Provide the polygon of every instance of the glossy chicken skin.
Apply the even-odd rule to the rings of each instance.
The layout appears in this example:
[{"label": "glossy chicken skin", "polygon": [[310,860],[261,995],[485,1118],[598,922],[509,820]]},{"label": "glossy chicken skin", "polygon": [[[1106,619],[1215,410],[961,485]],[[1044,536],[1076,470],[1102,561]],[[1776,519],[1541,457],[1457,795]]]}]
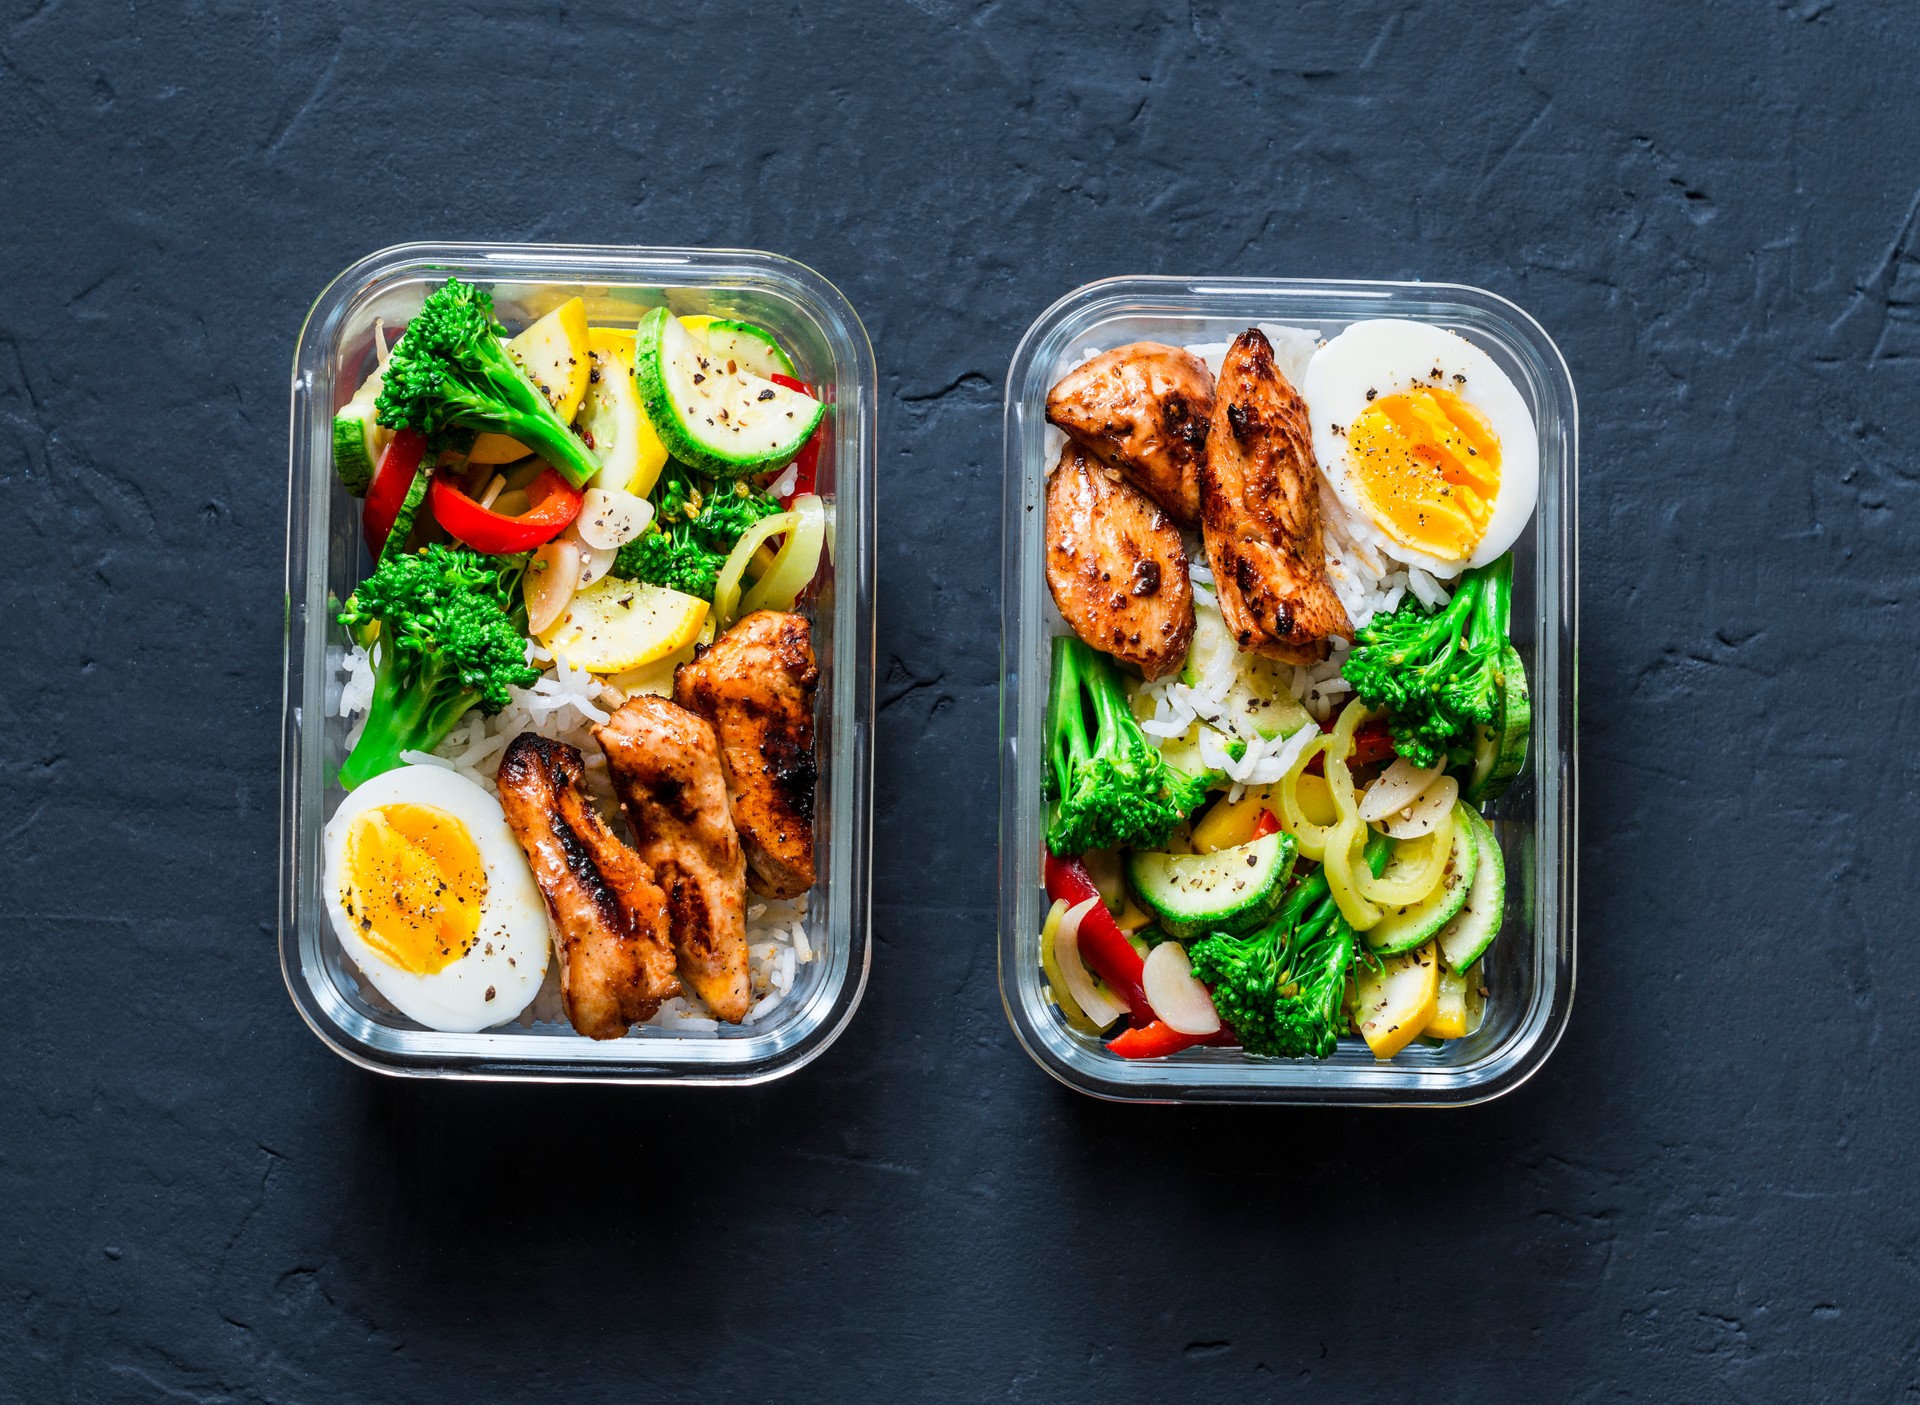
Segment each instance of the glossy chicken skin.
[{"label": "glossy chicken skin", "polygon": [[747,858],[749,887],[763,896],[792,899],[814,883],[813,816],[816,781],[814,702],[819,676],[806,619],[791,613],[759,610],[741,619],[713,644],[677,670],[674,694],[677,703],[707,719],[717,733],[734,821]]},{"label": "glossy chicken skin", "polygon": [[509,743],[497,772],[501,806],[528,859],[551,914],[565,1011],[575,1030],[592,1039],[613,1039],[652,1016],[664,1000],[681,993],[668,933],[666,900],[647,864],[609,830],[584,793],[584,761],[575,747],[527,732]]},{"label": "glossy chicken skin", "polygon": [[1213,377],[1205,363],[1188,351],[1154,342],[1138,342],[1103,353],[1065,375],[1049,392],[1046,417],[1124,474],[1184,526],[1198,522],[1201,510],[1198,476],[1208,436],[1215,390]]},{"label": "glossy chicken skin", "polygon": [[664,698],[643,695],[627,702],[593,733],[608,759],[610,774],[641,856],[652,868],[666,899],[669,932],[683,982],[704,1000],[717,1018],[738,1024],[751,1006],[745,935],[745,859],[728,807],[718,744],[712,727],[702,718]]},{"label": "glossy chicken skin", "polygon": [[1206,458],[1201,473],[1204,540],[1222,616],[1241,649],[1294,664],[1314,664],[1329,656],[1329,635],[1351,636],[1352,626],[1326,575],[1316,464],[1306,404],[1274,365],[1271,345],[1261,331],[1249,328],[1229,348],[1217,386]]},{"label": "glossy chicken skin", "polygon": [[1179,531],[1161,507],[1079,446],[1070,442],[1049,478],[1046,513],[1046,576],[1060,614],[1085,642],[1139,668],[1151,680],[1180,666],[1196,626],[1187,559]]}]

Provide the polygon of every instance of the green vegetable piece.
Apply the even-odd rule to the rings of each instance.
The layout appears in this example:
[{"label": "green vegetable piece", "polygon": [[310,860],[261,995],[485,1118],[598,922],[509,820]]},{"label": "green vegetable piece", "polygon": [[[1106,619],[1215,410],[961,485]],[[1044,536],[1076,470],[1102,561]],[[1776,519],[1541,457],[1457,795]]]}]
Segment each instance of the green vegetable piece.
[{"label": "green vegetable piece", "polygon": [[694,474],[683,465],[670,461],[655,488],[656,514],[650,529],[620,549],[613,568],[613,574],[712,600],[720,570],[739,537],[756,522],[781,510],[777,499],[742,482],[704,478]]},{"label": "green vegetable piece", "polygon": [[1205,799],[1208,780],[1173,769],[1145,736],[1130,709],[1118,673],[1110,660],[1074,636],[1058,636],[1053,640],[1051,685],[1046,722],[1049,744],[1046,790],[1050,806],[1046,843],[1056,855],[1076,855],[1094,848],[1162,846],[1171,832]]},{"label": "green vegetable piece", "polygon": [[1456,750],[1471,751],[1479,728],[1495,722],[1503,675],[1502,654],[1507,650],[1513,563],[1509,552],[1487,567],[1465,573],[1447,607],[1433,613],[1411,600],[1390,614],[1377,616],[1356,634],[1356,645],[1341,672],[1366,704],[1391,710],[1390,728],[1396,751],[1421,767],[1434,765]]},{"label": "green vegetable piece", "polygon": [[1294,836],[1278,831],[1245,844],[1202,854],[1174,854],[1135,850],[1128,864],[1128,880],[1143,904],[1173,937],[1186,939],[1214,931],[1243,932],[1263,922],[1280,905],[1296,858]]},{"label": "green vegetable piece", "polygon": [[384,558],[373,575],[362,582],[338,613],[339,623],[362,641],[378,625],[373,645],[374,693],[364,730],[338,775],[346,790],[401,764],[401,751],[430,751],[444,739],[465,712],[477,705],[490,714],[498,713],[510,699],[509,688],[532,686],[540,671],[527,663],[521,583],[527,558],[484,556],[462,547],[437,545]]}]

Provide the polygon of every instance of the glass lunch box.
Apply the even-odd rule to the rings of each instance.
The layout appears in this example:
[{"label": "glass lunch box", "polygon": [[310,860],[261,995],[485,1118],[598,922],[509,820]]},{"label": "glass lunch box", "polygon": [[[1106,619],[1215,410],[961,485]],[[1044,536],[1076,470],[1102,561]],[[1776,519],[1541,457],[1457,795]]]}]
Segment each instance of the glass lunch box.
[{"label": "glass lunch box", "polygon": [[[1006,387],[1004,445],[999,972],[1003,1003],[1017,1038],[1039,1065],[1070,1088],[1116,1101],[1459,1105],[1488,1100],[1518,1086],[1542,1065],[1566,1028],[1574,987],[1576,869],[1577,405],[1567,367],[1551,339],[1527,313],[1492,293],[1461,285],[1276,279],[1126,277],[1088,284],[1063,297],[1032,324],[1014,355]],[[1039,934],[1048,904],[1042,885],[1044,724],[1051,630],[1044,570],[1044,486],[1048,471],[1045,396],[1071,359],[1145,338],[1180,345],[1228,341],[1252,324],[1302,327],[1329,338],[1353,321],[1385,317],[1413,318],[1455,330],[1490,354],[1514,381],[1536,419],[1541,489],[1532,528],[1516,543],[1512,635],[1527,667],[1534,703],[1528,767],[1488,813],[1507,859],[1507,904],[1503,929],[1482,964],[1489,995],[1479,1030],[1436,1047],[1414,1043],[1389,1062],[1378,1062],[1355,1036],[1326,1061],[1254,1059],[1234,1048],[1196,1047],[1164,1059],[1129,1061],[1108,1053],[1099,1038],[1072,1031],[1048,999],[1040,964]]]},{"label": "glass lunch box", "polygon": [[[298,339],[292,379],[283,715],[279,946],[283,974],[297,1010],[326,1045],[357,1064],[385,1073],[435,1077],[657,1084],[745,1084],[789,1074],[821,1053],[845,1028],[862,998],[869,962],[874,616],[873,496],[876,464],[877,378],[871,348],[855,311],[833,285],[800,264],[762,252],[630,247],[423,243],[395,247],[367,256],[338,276],[313,305]],[[565,1022],[510,1024],[479,1033],[434,1033],[366,997],[324,911],[322,829],[343,794],[334,776],[346,753],[347,720],[335,715],[346,641],[333,615],[371,565],[361,542],[359,502],[338,485],[331,467],[331,417],[372,369],[374,320],[404,324],[431,289],[452,275],[491,291],[502,323],[520,327],[569,297],[584,296],[592,322],[632,325],[653,306],[743,318],[772,329],[792,353],[800,376],[832,405],[817,469],[817,490],[829,509],[828,548],[812,629],[820,676],[817,710],[816,884],[808,895],[806,923],[814,959],[797,967],[790,995],[756,1024],[707,1036],[647,1027],[611,1042],[581,1038]]]}]

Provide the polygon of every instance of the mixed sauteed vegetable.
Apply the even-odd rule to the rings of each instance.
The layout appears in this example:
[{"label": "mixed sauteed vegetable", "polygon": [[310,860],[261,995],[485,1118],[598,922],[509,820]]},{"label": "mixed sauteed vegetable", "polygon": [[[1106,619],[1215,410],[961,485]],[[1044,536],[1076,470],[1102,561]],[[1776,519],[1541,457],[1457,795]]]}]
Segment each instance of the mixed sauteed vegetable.
[{"label": "mixed sauteed vegetable", "polygon": [[1505,856],[1485,810],[1524,769],[1531,719],[1526,671],[1511,638],[1513,543],[1531,516],[1538,484],[1532,417],[1509,379],[1483,352],[1446,330],[1413,322],[1367,322],[1325,343],[1291,328],[1250,328],[1229,346],[1179,348],[1146,341],[1091,355],[1050,392],[1047,418],[1067,436],[1047,482],[1046,575],[1065,630],[1052,639],[1044,769],[1047,914],[1039,946],[1046,987],[1065,1022],[1124,1059],[1158,1058],[1200,1045],[1234,1046],[1252,1057],[1328,1058],[1349,1034],[1386,1060],[1413,1043],[1465,1038],[1481,1025],[1487,994],[1481,966],[1506,911]]},{"label": "mixed sauteed vegetable", "polygon": [[339,481],[357,498],[372,570],[337,611],[350,647],[341,713],[362,717],[337,779],[348,793],[326,826],[326,883],[336,933],[363,975],[399,1011],[436,1030],[478,1030],[518,1017],[536,997],[554,951],[564,1012],[579,1033],[608,1039],[669,1013],[683,1029],[752,1021],[778,1001],[809,954],[800,919],[813,880],[814,662],[808,603],[825,555],[827,517],[815,484],[826,410],[774,333],[750,322],[652,309],[622,325],[590,325],[585,300],[574,296],[511,335],[484,291],[453,278],[432,292],[392,345],[376,325],[374,370],[335,416],[332,453]]}]

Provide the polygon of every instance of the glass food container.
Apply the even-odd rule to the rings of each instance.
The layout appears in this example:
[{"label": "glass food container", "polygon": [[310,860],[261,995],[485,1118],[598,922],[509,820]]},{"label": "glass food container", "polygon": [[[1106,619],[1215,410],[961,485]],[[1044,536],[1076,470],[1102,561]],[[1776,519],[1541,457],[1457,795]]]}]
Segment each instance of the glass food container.
[{"label": "glass food container", "polygon": [[[1493,293],[1459,285],[1271,279],[1128,277],[1087,284],[1063,298],[1034,321],[1013,357],[1006,389],[1003,543],[999,965],[1001,994],[1016,1036],[1039,1065],[1072,1089],[1118,1101],[1459,1105],[1485,1101],[1519,1085],[1541,1066],[1565,1030],[1574,989],[1577,778],[1575,732],[1577,407],[1568,369],[1553,342],[1531,316]],[[1541,482],[1532,527],[1516,542],[1512,631],[1534,693],[1529,765],[1489,812],[1506,859],[1508,878],[1504,928],[1482,964],[1489,995],[1479,1031],[1436,1047],[1414,1043],[1389,1062],[1376,1062],[1362,1040],[1348,1036],[1328,1061],[1251,1058],[1232,1047],[1196,1047],[1165,1059],[1128,1061],[1107,1052],[1101,1039],[1072,1031],[1047,998],[1038,935],[1048,906],[1042,881],[1044,728],[1052,612],[1043,569],[1048,390],[1068,366],[1088,354],[1146,338],[1178,345],[1229,341],[1252,324],[1306,328],[1327,339],[1353,321],[1384,317],[1418,319],[1454,330],[1490,354],[1518,387],[1537,423]]]},{"label": "glass food container", "polygon": [[[874,620],[873,496],[876,458],[876,370],[864,328],[846,299],[821,276],[788,259],[753,251],[514,244],[410,244],[374,253],[343,272],[316,301],[299,336],[292,379],[282,780],[279,946],[283,974],[297,1010],[325,1044],[355,1063],[386,1073],[434,1077],[667,1084],[746,1084],[788,1074],[821,1053],[846,1027],[861,999],[868,971]],[[712,1036],[644,1027],[611,1042],[582,1038],[564,1021],[507,1025],[479,1033],[438,1033],[419,1026],[367,995],[334,935],[321,892],[323,825],[343,795],[334,776],[346,753],[347,720],[336,715],[346,641],[334,613],[372,565],[361,543],[359,503],[339,486],[331,469],[330,420],[372,368],[375,318],[397,328],[450,275],[491,291],[500,321],[516,329],[575,294],[585,297],[591,322],[633,325],[653,306],[742,318],[772,329],[793,355],[799,376],[831,404],[816,476],[830,522],[813,627],[818,669],[817,882],[808,895],[806,922],[813,960],[796,966],[791,993],[759,1022]]]}]

